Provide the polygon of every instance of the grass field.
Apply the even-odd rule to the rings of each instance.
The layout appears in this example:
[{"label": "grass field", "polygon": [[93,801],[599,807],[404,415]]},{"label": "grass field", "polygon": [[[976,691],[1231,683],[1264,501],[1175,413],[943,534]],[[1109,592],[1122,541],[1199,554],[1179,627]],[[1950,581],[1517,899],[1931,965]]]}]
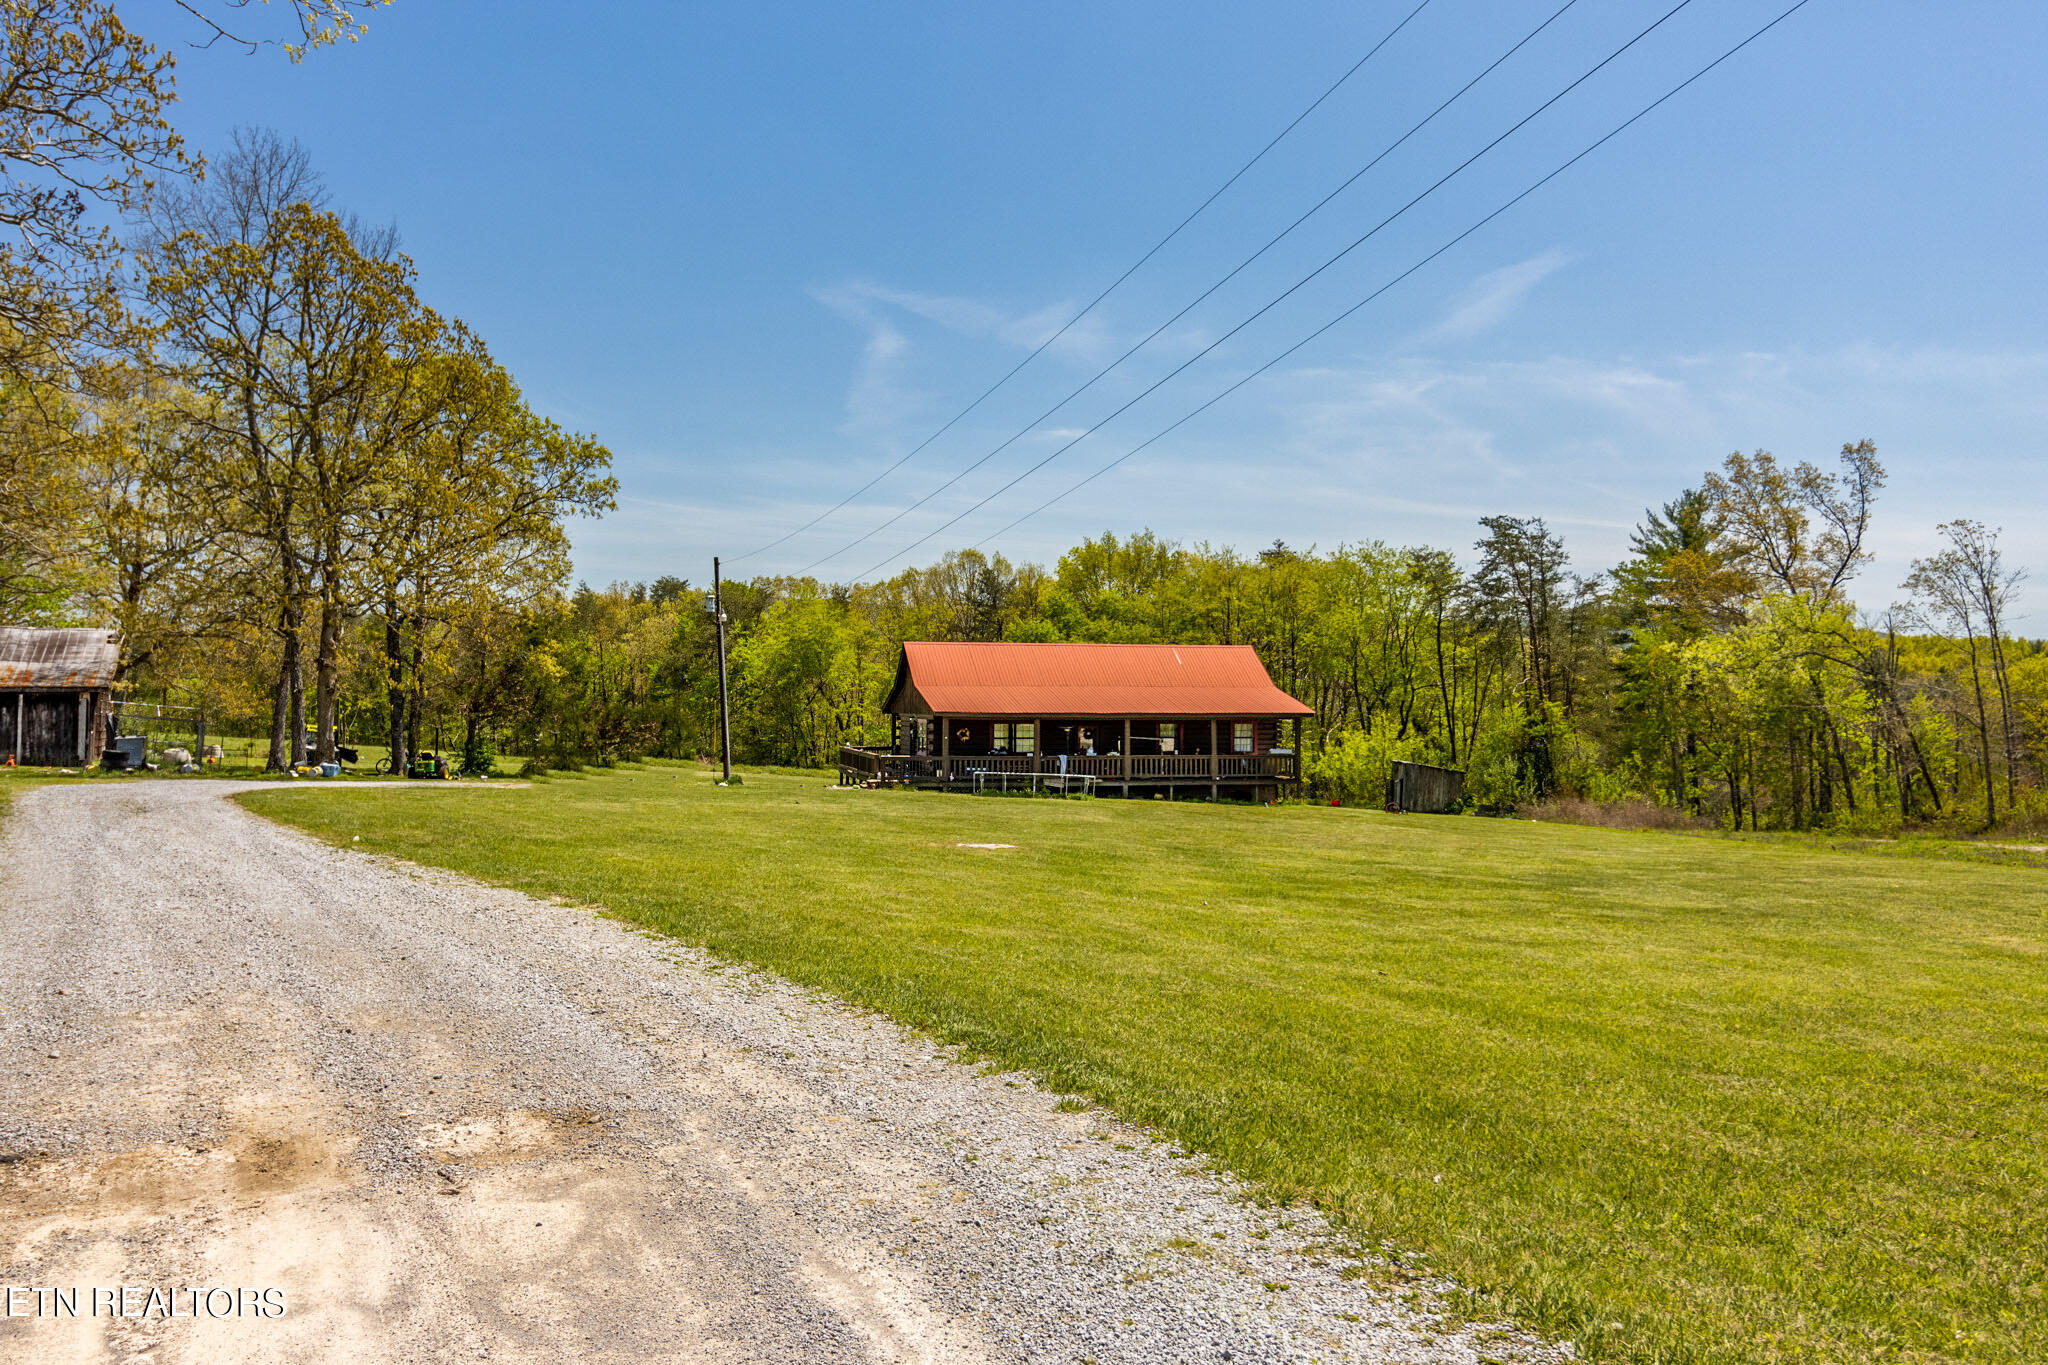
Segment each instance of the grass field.
[{"label": "grass field", "polygon": [[494,792],[271,791],[240,799],[325,837],[582,902],[873,1007],[1163,1129],[1285,1197],[1311,1198],[1365,1245],[1395,1247],[1598,1360],[1663,1361],[2048,1361],[2048,873],[2034,867],[1836,851],[1808,845],[1318,808],[1010,799],[827,790],[824,778],[757,774],[726,790],[695,768],[650,765]]}]

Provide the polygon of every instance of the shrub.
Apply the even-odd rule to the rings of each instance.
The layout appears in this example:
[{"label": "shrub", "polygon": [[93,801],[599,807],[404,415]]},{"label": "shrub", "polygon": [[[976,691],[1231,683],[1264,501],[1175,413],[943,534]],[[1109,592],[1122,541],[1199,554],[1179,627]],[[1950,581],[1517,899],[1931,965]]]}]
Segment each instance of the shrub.
[{"label": "shrub", "polygon": [[1536,798],[1536,786],[1525,759],[1528,740],[1520,716],[1510,715],[1481,733],[1467,764],[1464,797],[1473,808],[1495,812],[1512,811]]},{"label": "shrub", "polygon": [[1303,757],[1303,776],[1309,795],[1320,800],[1337,799],[1347,804],[1382,805],[1385,801],[1394,760],[1432,761],[1423,740],[1415,736],[1399,739],[1366,732],[1347,731],[1325,745],[1321,750]]},{"label": "shrub", "polygon": [[457,770],[460,775],[466,777],[488,776],[494,771],[495,747],[488,726],[477,725],[466,732],[460,761]]}]

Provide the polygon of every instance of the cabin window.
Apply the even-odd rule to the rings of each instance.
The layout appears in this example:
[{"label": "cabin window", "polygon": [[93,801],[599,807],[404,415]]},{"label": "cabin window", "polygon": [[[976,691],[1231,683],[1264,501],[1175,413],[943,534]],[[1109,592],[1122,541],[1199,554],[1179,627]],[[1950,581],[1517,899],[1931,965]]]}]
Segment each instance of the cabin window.
[{"label": "cabin window", "polygon": [[1255,724],[1250,721],[1233,721],[1233,753],[1248,754],[1254,751]]},{"label": "cabin window", "polygon": [[992,751],[998,753],[1029,754],[1035,752],[1035,722],[993,722],[992,727]]},{"label": "cabin window", "polygon": [[1177,737],[1177,723],[1163,722],[1158,725],[1159,752],[1164,755],[1176,753]]}]

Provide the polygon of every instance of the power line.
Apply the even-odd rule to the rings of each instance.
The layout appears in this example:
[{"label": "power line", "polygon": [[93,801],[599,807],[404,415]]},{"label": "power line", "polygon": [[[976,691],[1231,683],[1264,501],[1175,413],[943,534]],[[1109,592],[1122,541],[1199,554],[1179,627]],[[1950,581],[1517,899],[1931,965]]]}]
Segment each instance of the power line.
[{"label": "power line", "polygon": [[982,547],[1051,507],[1160,440],[1256,378],[1264,374],[1492,222],[1760,38],[1812,1],[1799,1],[1649,105],[1450,240],[1263,365],[1243,377],[1151,437],[1112,460],[977,543]]},{"label": "power line", "polygon": [[1399,34],[1433,1],[1423,0],[1319,96],[1150,249],[1004,375],[918,445],[838,503],[791,532],[734,559],[738,562],[775,548],[809,530],[842,509],[915,457],[976,409],[1064,335],[1171,242]]},{"label": "power line", "polygon": [[1358,248],[1647,37],[1693,1],[1681,1],[1532,111],[1380,222],[1192,356],[1105,417],[941,525],[855,577],[856,583],[894,560],[913,551],[1065,453],[1188,369]]},{"label": "power line", "polygon": [[1174,314],[1044,412],[1032,419],[987,453],[853,541],[807,565],[798,573],[807,574],[877,535],[936,498],[1015,443],[1095,385],[1231,281],[1405,143],[1574,6],[1578,0],[1565,0],[1564,4],[1468,82],[1282,230]]}]

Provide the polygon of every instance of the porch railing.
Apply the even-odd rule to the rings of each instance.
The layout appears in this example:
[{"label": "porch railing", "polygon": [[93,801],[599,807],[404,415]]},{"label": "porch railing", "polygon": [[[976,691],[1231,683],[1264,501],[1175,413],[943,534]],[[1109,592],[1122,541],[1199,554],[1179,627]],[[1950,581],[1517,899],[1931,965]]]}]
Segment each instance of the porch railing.
[{"label": "porch railing", "polygon": [[1228,754],[1218,756],[1221,775],[1225,777],[1280,777],[1292,779],[1298,776],[1297,756],[1290,753]]},{"label": "porch railing", "polygon": [[1206,777],[1210,770],[1209,755],[1176,754],[1172,755],[1132,755],[1132,771],[1134,776]]},{"label": "porch railing", "polygon": [[[852,784],[870,780],[897,781],[943,780],[950,761],[952,782],[972,783],[976,774],[1065,774],[1091,777],[1113,784],[1125,777],[1124,758],[1116,755],[1067,755],[1063,766],[1059,755],[953,755],[949,760],[936,755],[906,755],[842,745],[838,763],[842,781]],[[1131,781],[1200,780],[1299,779],[1298,755],[1286,752],[1258,754],[1218,754],[1131,755],[1128,770]]]}]

